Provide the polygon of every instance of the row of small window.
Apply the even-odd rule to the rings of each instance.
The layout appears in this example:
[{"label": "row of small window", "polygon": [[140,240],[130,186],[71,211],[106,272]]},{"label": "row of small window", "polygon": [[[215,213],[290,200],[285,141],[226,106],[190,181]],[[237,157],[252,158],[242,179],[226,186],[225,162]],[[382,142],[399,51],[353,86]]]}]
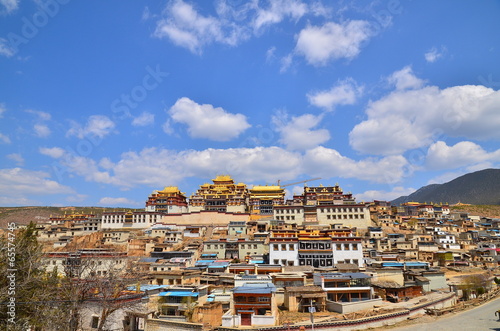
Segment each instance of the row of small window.
[{"label": "row of small window", "polygon": [[[206,249],[208,250],[212,249],[212,245],[213,247],[213,249],[224,249],[226,245],[222,244],[206,244]],[[240,249],[252,249],[252,245],[253,247],[253,249],[258,249],[258,245],[256,244],[240,244]]]},{"label": "row of small window", "polygon": [[[331,248],[330,244],[326,243],[325,244],[317,243],[312,244],[310,243],[300,243],[300,249],[329,249]],[[295,244],[273,244],[272,249],[273,247],[273,251],[294,251],[295,249]],[[342,250],[358,250],[358,244],[353,244],[346,243],[342,244],[335,244],[335,247],[337,251]]]},{"label": "row of small window", "polygon": [[303,213],[303,210],[301,209],[275,209],[276,213],[279,214],[292,214]]},{"label": "row of small window", "polygon": [[[102,265],[102,261],[97,261],[91,260],[90,263],[90,265],[94,265],[96,264],[98,265]],[[49,264],[56,265],[58,260],[51,260],[53,261],[49,261]],[[122,261],[122,260],[115,260],[115,264],[119,264],[120,263],[121,265]],[[62,260],[61,263],[62,264],[64,264]]]},{"label": "row of small window", "polygon": [[163,267],[159,268],[161,267],[154,267],[153,266],[152,271],[169,271],[172,269],[169,267],[165,268]]},{"label": "row of small window", "polygon": [[[325,213],[327,212],[332,213],[349,213],[358,212],[358,213],[362,212],[362,208],[358,207],[352,207],[346,208],[348,207],[344,208],[320,208],[319,207],[318,212]],[[303,213],[303,209],[275,209],[276,214],[294,214]]]},{"label": "row of small window", "polygon": [[266,297],[242,296],[235,296],[234,299],[234,301],[239,303],[246,302],[270,302],[271,298],[270,297]]},{"label": "row of small window", "polygon": [[351,207],[347,208],[321,208],[318,210],[322,213],[328,212],[331,213],[341,213],[346,212],[344,213],[362,212],[361,208],[357,207]]},{"label": "row of small window", "polygon": [[284,266],[294,266],[294,262],[293,260],[281,259],[282,260],[278,259],[273,259],[273,263],[276,264],[280,264]]},{"label": "row of small window", "polygon": [[351,246],[352,248],[352,250],[358,250],[358,244],[349,244],[346,243],[342,244],[336,244],[335,246],[337,251],[342,250],[351,250]]},{"label": "row of small window", "polygon": [[293,215],[291,216],[276,216],[275,218],[278,220],[295,220],[295,216]]},{"label": "row of small window", "polygon": [[339,219],[364,219],[364,214],[352,214],[346,215],[348,214],[340,215],[332,215],[328,214],[327,216],[326,214],[327,219],[334,219],[332,220]]},{"label": "row of small window", "polygon": [[[122,218],[120,219],[116,219],[118,220],[113,219],[109,220],[110,219],[105,219],[104,218],[103,223],[124,223],[124,219]],[[131,220],[135,223],[146,223],[146,220],[144,219],[140,219],[138,220],[136,219]]]},{"label": "row of small window", "polygon": [[293,244],[273,244],[273,250],[276,251],[294,251],[295,249],[295,245]]}]

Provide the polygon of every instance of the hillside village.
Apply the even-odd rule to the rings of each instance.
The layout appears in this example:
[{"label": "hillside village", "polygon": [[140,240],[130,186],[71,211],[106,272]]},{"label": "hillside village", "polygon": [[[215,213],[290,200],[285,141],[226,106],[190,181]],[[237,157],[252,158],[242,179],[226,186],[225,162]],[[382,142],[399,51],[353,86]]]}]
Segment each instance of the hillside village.
[{"label": "hillside village", "polygon": [[500,260],[500,220],[452,211],[447,203],[411,202],[395,207],[386,201],[358,202],[352,194],[344,192],[340,186],[305,186],[302,193],[286,199],[284,185],[247,186],[236,182],[228,175],[222,175],[201,186],[188,198],[178,187],[168,187],[152,192],[141,211],[107,211],[99,215],[74,212],[37,222],[38,239],[44,248],[43,262],[47,270],[74,279],[120,277],[130,280],[128,290],[120,293],[116,299],[131,302],[106,317],[97,305],[91,304],[79,317],[80,330],[96,330],[105,316],[107,329],[142,330],[232,330],[240,328],[266,330],[298,330],[302,326],[309,330],[313,323],[345,329],[357,329],[352,325],[381,326],[379,316],[406,318],[413,313],[454,306],[457,302],[471,300],[495,289],[497,267]]}]

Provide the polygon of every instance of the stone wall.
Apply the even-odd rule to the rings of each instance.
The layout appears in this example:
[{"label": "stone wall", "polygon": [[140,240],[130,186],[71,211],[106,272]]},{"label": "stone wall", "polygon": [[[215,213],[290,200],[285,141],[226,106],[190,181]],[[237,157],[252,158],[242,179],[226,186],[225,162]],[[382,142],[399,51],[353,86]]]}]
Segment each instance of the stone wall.
[{"label": "stone wall", "polygon": [[148,319],[146,322],[145,331],[170,331],[174,330],[179,331],[200,331],[204,328],[202,324],[182,322],[178,322],[158,319]]}]

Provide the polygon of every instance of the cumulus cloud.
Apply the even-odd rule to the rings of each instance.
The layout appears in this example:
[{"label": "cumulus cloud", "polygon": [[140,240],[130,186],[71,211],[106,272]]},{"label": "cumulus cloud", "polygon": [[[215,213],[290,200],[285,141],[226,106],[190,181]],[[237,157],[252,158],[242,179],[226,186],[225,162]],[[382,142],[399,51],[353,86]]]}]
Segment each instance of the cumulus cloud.
[{"label": "cumulus cloud", "polygon": [[273,116],[272,121],[280,135],[280,143],[283,143],[289,150],[306,150],[317,146],[329,140],[330,136],[329,131],[325,129],[315,129],[320,123],[322,119],[322,116],[317,116],[310,114],[306,114],[296,117],[288,118],[288,114],[282,112]]},{"label": "cumulus cloud", "polygon": [[3,118],[3,113],[6,112],[5,104],[1,103],[0,104],[0,118]]},{"label": "cumulus cloud", "polygon": [[66,136],[75,136],[81,139],[89,135],[97,137],[102,138],[112,133],[116,126],[114,122],[106,116],[100,115],[91,115],[87,121],[86,125],[83,127],[77,123],[73,123],[73,127],[67,132]]},{"label": "cumulus cloud", "polygon": [[[254,36],[259,36],[267,29],[286,20],[296,22],[306,15],[321,16],[326,16],[330,15],[330,9],[324,6],[318,1],[311,3],[295,0],[244,1],[239,3],[233,3],[226,1],[216,1],[216,15],[205,15],[199,12],[196,6],[181,0],[170,1],[164,10],[161,19],[157,20],[154,36],[168,39],[177,46],[185,48],[196,54],[201,54],[205,46],[217,43],[225,45],[234,46]],[[152,17],[151,13],[148,11],[146,18]]]},{"label": "cumulus cloud", "polygon": [[155,116],[154,114],[148,112],[144,112],[139,115],[139,116],[134,118],[132,122],[132,125],[135,126],[146,126],[154,124]]},{"label": "cumulus cloud", "polygon": [[293,62],[293,58],[292,54],[290,54],[280,59],[280,73],[283,73],[287,71],[291,66]]},{"label": "cumulus cloud", "polygon": [[25,112],[35,115],[40,121],[47,121],[51,119],[51,114],[46,112],[36,110],[28,109],[29,110],[25,110]]},{"label": "cumulus cloud", "polygon": [[357,161],[341,155],[338,151],[321,146],[315,148],[306,152],[304,156],[304,172],[317,175],[323,178],[337,177],[346,178],[355,178],[372,182],[393,184],[401,180],[405,174],[405,170],[408,164],[407,160],[402,156],[388,156],[380,159],[376,158],[369,158]]},{"label": "cumulus cloud", "polygon": [[358,201],[372,201],[376,200],[391,201],[402,196],[406,196],[416,191],[416,189],[412,188],[406,188],[401,186],[393,187],[391,191],[379,190],[368,190],[359,194],[354,195]]},{"label": "cumulus cloud", "polygon": [[178,185],[187,178],[211,178],[217,174],[226,173],[231,174],[236,180],[248,183],[273,183],[279,179],[283,181],[292,180],[300,176],[307,177],[315,177],[320,176],[325,179],[337,177],[346,178],[355,178],[372,182],[395,184],[406,175],[405,170],[408,164],[403,156],[392,156],[381,158],[368,158],[357,161],[342,155],[335,150],[320,146],[305,152],[297,152],[278,147],[235,148],[176,151],[158,148],[145,148],[140,151],[132,151],[124,153],[114,162],[107,158],[97,161],[89,158],[67,154],[59,159],[59,163],[69,174],[83,177],[87,181],[113,185],[125,190],[139,186],[156,187],[160,185]]},{"label": "cumulus cloud", "polygon": [[409,66],[407,66],[402,69],[393,73],[388,79],[388,82],[396,87],[397,90],[414,89],[421,88],[425,82],[414,75],[412,68]]},{"label": "cumulus cloud", "polygon": [[258,147],[254,148],[208,149],[199,151],[191,150],[178,152],[170,150],[154,148],[146,148],[138,152],[131,152],[123,153],[120,160],[114,163],[109,160],[105,162],[97,162],[89,158],[66,155],[61,159],[61,164],[68,172],[83,177],[89,181],[115,185],[125,189],[137,186],[146,186],[155,187],[162,183],[166,185],[178,185],[184,178],[195,177],[209,178],[221,173],[230,173],[239,180],[250,182],[257,181],[274,182],[278,179],[286,180],[295,178],[300,173],[301,155],[276,147]]},{"label": "cumulus cloud", "polygon": [[454,179],[467,173],[464,169],[459,171],[447,172],[439,175],[429,180],[427,184],[429,185],[432,184],[442,184],[450,181]]},{"label": "cumulus cloud", "polygon": [[44,155],[49,156],[56,159],[60,158],[65,154],[65,150],[61,148],[57,147],[48,148],[46,147],[41,147],[40,149],[39,147],[39,152]]},{"label": "cumulus cloud", "polygon": [[234,46],[242,39],[246,39],[246,36],[241,28],[235,24],[226,24],[217,18],[212,16],[205,16],[200,14],[192,5],[180,0],[169,3],[164,11],[165,16],[158,21],[154,35],[159,38],[167,38],[172,42],[178,46],[186,48],[196,54],[200,54],[204,46],[215,42]]},{"label": "cumulus cloud", "polygon": [[68,194],[74,193],[74,191],[69,187],[60,184],[53,180],[49,179],[49,174],[45,172],[28,170],[20,168],[13,168],[9,169],[0,169],[0,201],[7,202],[10,200],[18,201],[14,204],[23,204],[23,201],[28,202],[33,202],[28,197],[35,195]]},{"label": "cumulus cloud", "polygon": [[0,0],[0,14],[9,14],[13,12],[18,9],[19,5],[19,0]]},{"label": "cumulus cloud", "polygon": [[424,56],[427,62],[432,63],[436,62],[437,60],[443,56],[446,50],[446,48],[445,47],[441,47],[441,49],[439,50],[435,47],[434,47],[424,54]]},{"label": "cumulus cloud", "polygon": [[296,21],[306,14],[309,10],[308,6],[301,1],[291,0],[270,0],[268,8],[259,7],[257,2],[256,5],[256,12],[251,24],[255,32],[258,32],[265,27],[270,25],[279,23],[288,17]]},{"label": "cumulus cloud", "polygon": [[36,136],[42,138],[48,137],[51,133],[51,131],[47,125],[43,124],[35,124],[33,129]]},{"label": "cumulus cloud", "polygon": [[10,138],[8,136],[1,133],[0,134],[0,142],[3,142],[5,144],[10,144],[11,142]]},{"label": "cumulus cloud", "polygon": [[339,81],[333,86],[328,90],[307,93],[307,97],[310,104],[328,111],[332,111],[337,105],[351,105],[355,103],[358,97],[362,94],[363,88],[357,85],[353,79],[349,78],[344,80]]},{"label": "cumulus cloud", "polygon": [[24,165],[24,161],[25,161],[21,154],[17,153],[7,154],[7,158],[15,162],[16,162],[17,165],[20,166]]},{"label": "cumulus cloud", "polygon": [[100,199],[99,204],[104,206],[111,207],[132,206],[137,206],[142,204],[140,203],[123,197],[117,198],[108,197],[104,197]]},{"label": "cumulus cloud", "polygon": [[171,119],[167,119],[162,126],[162,129],[166,134],[171,135],[174,133],[174,130],[172,126],[172,121]]},{"label": "cumulus cloud", "polygon": [[[431,144],[441,136],[463,137],[467,139],[500,139],[500,113],[498,109],[500,105],[500,92],[484,86],[465,85],[441,89],[436,86],[423,86],[419,88],[415,85],[409,84],[415,88],[409,89],[397,89],[380,99],[369,103],[366,110],[367,119],[356,125],[350,133],[349,137],[351,146],[356,150],[363,153],[380,155],[399,154],[411,149],[424,147]],[[400,87],[408,85],[402,83]]]},{"label": "cumulus cloud", "polygon": [[250,127],[244,114],[232,114],[219,107],[214,107],[209,104],[199,104],[185,97],[177,100],[175,104],[167,111],[175,122],[182,123],[187,125],[189,135],[194,138],[204,138],[216,141],[227,141],[237,137],[243,132]]},{"label": "cumulus cloud", "polygon": [[483,164],[486,162],[500,162],[500,149],[490,153],[485,150],[478,144],[468,141],[463,141],[449,147],[444,141],[438,141],[429,147],[426,158],[426,166],[430,169],[435,170],[452,169],[479,164]]},{"label": "cumulus cloud", "polygon": [[370,25],[367,21],[357,20],[353,20],[340,23],[330,22],[326,23],[322,26],[308,26],[299,32],[295,49],[296,53],[304,56],[307,62],[315,66],[323,66],[334,60],[343,59],[341,58],[350,59],[355,58],[360,52],[362,46],[372,35]]},{"label": "cumulus cloud", "polygon": [[16,49],[12,47],[12,45],[6,39],[2,38],[0,38],[0,55],[7,57],[11,57],[16,53]]}]

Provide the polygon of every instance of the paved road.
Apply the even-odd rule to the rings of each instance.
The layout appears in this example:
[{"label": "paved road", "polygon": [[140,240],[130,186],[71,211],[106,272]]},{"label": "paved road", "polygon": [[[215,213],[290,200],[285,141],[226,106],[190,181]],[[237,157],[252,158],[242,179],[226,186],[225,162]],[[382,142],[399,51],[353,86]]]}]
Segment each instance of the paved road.
[{"label": "paved road", "polygon": [[495,311],[500,309],[500,297],[481,306],[459,313],[439,318],[437,320],[427,323],[420,323],[416,325],[411,325],[403,327],[391,329],[391,331],[448,331],[489,330],[500,331],[500,322],[495,315]]}]

